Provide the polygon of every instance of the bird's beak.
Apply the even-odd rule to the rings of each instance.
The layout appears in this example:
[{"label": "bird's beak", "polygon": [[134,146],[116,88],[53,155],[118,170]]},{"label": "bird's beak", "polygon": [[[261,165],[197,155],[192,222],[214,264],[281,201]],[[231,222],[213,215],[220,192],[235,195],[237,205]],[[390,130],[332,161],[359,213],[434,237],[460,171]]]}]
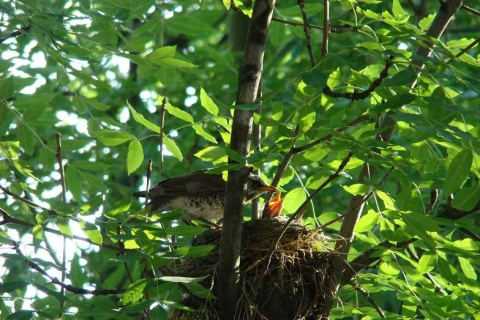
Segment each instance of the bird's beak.
[{"label": "bird's beak", "polygon": [[270,218],[276,217],[279,216],[282,210],[283,206],[283,200],[281,197],[281,193],[277,192],[276,196],[270,201],[269,201],[267,205],[266,216]]},{"label": "bird's beak", "polygon": [[272,186],[266,186],[262,188],[262,191],[267,192],[279,192],[279,189],[276,188]]}]

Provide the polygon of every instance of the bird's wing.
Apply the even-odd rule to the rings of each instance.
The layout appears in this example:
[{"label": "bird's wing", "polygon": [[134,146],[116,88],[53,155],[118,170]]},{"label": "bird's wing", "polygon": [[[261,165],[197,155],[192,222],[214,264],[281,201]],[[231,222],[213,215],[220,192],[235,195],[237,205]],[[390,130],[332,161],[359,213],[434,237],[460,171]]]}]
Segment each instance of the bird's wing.
[{"label": "bird's wing", "polygon": [[226,184],[221,175],[213,174],[209,174],[204,171],[197,171],[187,175],[168,179],[161,182],[151,189],[148,193],[152,196],[157,195],[167,196],[172,196],[172,197],[181,195],[190,196],[199,196],[216,195],[224,193]]}]

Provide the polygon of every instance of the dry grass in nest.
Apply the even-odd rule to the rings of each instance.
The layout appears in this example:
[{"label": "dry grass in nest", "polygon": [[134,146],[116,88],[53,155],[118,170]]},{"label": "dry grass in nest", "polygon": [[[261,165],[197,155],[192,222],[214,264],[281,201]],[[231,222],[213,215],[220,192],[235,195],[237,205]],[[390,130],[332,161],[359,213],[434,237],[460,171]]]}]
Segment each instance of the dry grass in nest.
[{"label": "dry grass in nest", "polygon": [[[237,306],[237,319],[265,319],[288,320],[315,317],[316,313],[322,304],[325,297],[331,294],[331,277],[330,258],[332,254],[332,249],[327,239],[317,231],[312,231],[299,224],[292,223],[281,238],[275,251],[270,255],[272,245],[277,239],[287,221],[284,216],[271,219],[254,220],[244,223],[242,241],[241,269],[242,285],[241,297]],[[215,268],[218,261],[218,247],[208,255],[201,258],[185,260],[180,267],[179,275],[190,277],[206,277],[202,283],[206,288],[212,288],[216,295],[214,283]],[[182,304],[199,311],[190,312],[177,309],[171,315],[170,319],[218,319],[215,299],[206,300],[186,292]],[[194,240],[193,245],[213,244],[218,245],[220,242],[221,230],[208,230]]]}]

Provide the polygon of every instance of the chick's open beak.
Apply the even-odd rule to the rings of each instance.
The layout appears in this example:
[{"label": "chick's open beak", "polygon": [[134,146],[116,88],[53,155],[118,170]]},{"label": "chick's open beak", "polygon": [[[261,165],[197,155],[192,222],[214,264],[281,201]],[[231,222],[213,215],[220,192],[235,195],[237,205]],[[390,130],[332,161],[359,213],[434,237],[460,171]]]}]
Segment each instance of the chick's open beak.
[{"label": "chick's open beak", "polygon": [[285,200],[281,198],[281,192],[279,191],[278,190],[274,198],[268,202],[266,212],[266,217],[271,218],[279,216],[283,207],[283,200]]}]

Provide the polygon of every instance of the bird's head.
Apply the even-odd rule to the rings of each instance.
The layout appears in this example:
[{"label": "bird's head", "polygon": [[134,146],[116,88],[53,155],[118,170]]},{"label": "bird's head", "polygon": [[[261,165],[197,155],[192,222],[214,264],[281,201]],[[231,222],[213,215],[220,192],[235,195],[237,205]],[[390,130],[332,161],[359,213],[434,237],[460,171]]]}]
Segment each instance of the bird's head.
[{"label": "bird's head", "polygon": [[256,198],[265,192],[278,192],[278,189],[274,187],[269,185],[257,175],[253,174],[249,175],[247,183],[246,200],[247,202],[251,200]]}]

